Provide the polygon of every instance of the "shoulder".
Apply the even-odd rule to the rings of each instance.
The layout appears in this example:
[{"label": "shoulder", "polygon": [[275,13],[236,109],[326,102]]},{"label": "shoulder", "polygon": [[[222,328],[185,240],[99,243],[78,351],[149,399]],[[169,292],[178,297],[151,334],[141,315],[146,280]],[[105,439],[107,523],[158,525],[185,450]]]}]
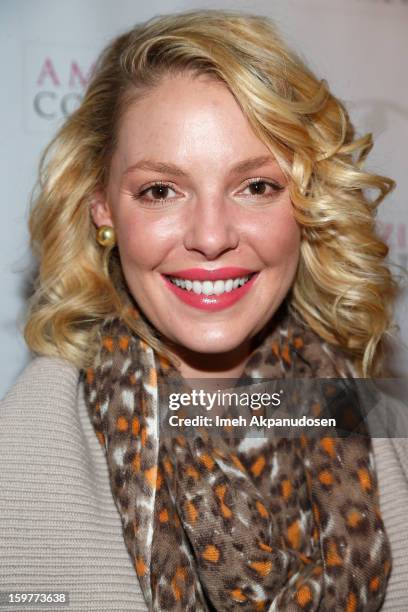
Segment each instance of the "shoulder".
[{"label": "shoulder", "polygon": [[[373,418],[369,419],[372,436],[372,445],[379,490],[379,498],[381,513],[390,543],[392,555],[392,568],[383,609],[386,612],[393,610],[408,610],[408,591],[405,586],[408,574],[408,524],[406,518],[406,509],[408,505],[408,442],[407,435],[408,405],[395,399],[388,395],[383,395],[382,400],[373,412]],[[387,434],[394,436],[400,435],[402,437],[387,437]]]},{"label": "shoulder", "polygon": [[69,591],[71,608],[79,612],[87,612],[92,601],[92,609],[99,612],[109,612],[113,609],[145,611],[146,607],[137,581],[134,569],[123,540],[120,518],[111,494],[106,458],[93,430],[84,401],[78,369],[66,360],[38,356],[22,372],[0,405],[0,506],[5,520],[0,521],[0,554],[1,562],[0,585],[12,590],[42,589],[46,585],[55,592]]},{"label": "shoulder", "polygon": [[408,447],[406,439],[373,438],[372,443],[379,490],[379,498],[381,514],[390,544],[392,557],[392,569],[387,588],[385,601],[382,610],[388,612],[408,609],[408,591],[406,587],[408,572],[408,526],[406,518],[406,509],[408,505]]},{"label": "shoulder", "polygon": [[83,444],[78,408],[79,392],[79,370],[67,361],[60,358],[36,357],[21,373],[0,404],[0,458],[2,469],[2,476],[11,480],[15,477],[23,481],[35,466],[43,473],[43,467],[48,462],[50,469],[57,465],[62,454],[66,451],[78,450]]},{"label": "shoulder", "polygon": [[[377,468],[383,470],[390,469],[391,465],[399,470],[404,478],[408,491],[408,402],[404,399],[398,398],[396,393],[393,397],[389,392],[384,392],[378,385],[374,387],[375,391],[370,394],[366,391],[367,386],[359,384],[359,397],[365,406],[364,410],[368,426],[373,443],[373,447]],[[397,379],[391,379],[380,383],[398,383]]]},{"label": "shoulder", "polygon": [[43,402],[57,397],[61,399],[70,400],[76,391],[79,379],[79,370],[71,363],[63,359],[52,357],[38,356],[33,359],[20,374],[17,379],[4,398],[1,404],[2,408],[12,403],[25,402],[29,401],[31,403],[38,401]]},{"label": "shoulder", "polygon": [[[27,366],[19,376],[0,404],[0,457],[3,473],[9,469],[11,474],[18,469],[21,477],[23,477],[22,465],[31,466],[45,460],[44,452],[45,448],[49,460],[56,459],[62,451],[62,447],[67,444],[71,432],[79,429],[78,399],[79,385],[79,370],[64,359],[45,357],[36,357]],[[21,459],[19,467],[16,461],[18,455]]]}]

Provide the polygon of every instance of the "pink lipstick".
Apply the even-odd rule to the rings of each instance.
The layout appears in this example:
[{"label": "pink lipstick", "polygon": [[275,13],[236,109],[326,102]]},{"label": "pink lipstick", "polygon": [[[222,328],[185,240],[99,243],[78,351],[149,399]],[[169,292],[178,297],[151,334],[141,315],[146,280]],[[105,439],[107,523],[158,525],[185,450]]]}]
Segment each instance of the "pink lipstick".
[{"label": "pink lipstick", "polygon": [[182,301],[190,306],[207,311],[217,311],[230,307],[248,293],[260,273],[241,267],[225,267],[216,269],[192,268],[174,271],[162,275],[167,287]]}]

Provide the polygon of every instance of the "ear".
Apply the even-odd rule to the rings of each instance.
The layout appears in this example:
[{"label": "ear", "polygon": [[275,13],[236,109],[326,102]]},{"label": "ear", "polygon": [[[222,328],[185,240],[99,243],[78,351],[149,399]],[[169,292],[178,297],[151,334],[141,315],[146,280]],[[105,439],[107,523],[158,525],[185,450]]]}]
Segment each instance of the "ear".
[{"label": "ear", "polygon": [[92,219],[94,223],[97,228],[103,225],[113,227],[114,224],[108,202],[107,201],[106,194],[101,190],[96,190],[93,194],[90,201],[90,212]]}]

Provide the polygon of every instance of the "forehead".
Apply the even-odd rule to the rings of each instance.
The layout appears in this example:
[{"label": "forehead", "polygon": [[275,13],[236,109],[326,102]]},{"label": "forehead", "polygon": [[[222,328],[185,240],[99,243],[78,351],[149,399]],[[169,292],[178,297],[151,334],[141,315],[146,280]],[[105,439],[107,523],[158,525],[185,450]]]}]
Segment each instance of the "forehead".
[{"label": "forehead", "polygon": [[121,120],[118,131],[117,147],[118,155],[124,157],[129,161],[129,156],[134,156],[142,153],[151,155],[160,153],[160,158],[168,155],[184,158],[185,161],[208,157],[218,162],[226,157],[238,154],[261,155],[268,152],[266,145],[258,139],[236,100],[225,84],[207,75],[196,76],[188,73],[177,75],[165,75],[158,85],[130,103]]},{"label": "forehead", "polygon": [[181,127],[191,129],[211,120],[223,120],[227,128],[231,121],[226,121],[232,114],[235,125],[246,121],[238,104],[224,83],[209,78],[202,75],[198,76],[187,74],[163,77],[159,84],[152,89],[145,92],[142,96],[131,103],[123,116],[120,127],[120,131],[131,129],[140,132],[152,132],[155,127],[171,129],[172,125],[177,130]]}]

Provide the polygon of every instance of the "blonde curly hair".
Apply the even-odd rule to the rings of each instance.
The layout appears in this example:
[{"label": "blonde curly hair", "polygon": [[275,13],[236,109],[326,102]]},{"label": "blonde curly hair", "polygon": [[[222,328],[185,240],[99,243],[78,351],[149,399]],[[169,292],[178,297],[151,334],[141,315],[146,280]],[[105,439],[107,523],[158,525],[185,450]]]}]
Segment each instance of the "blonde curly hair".
[{"label": "blonde curly hair", "polygon": [[[324,340],[347,353],[360,376],[366,377],[382,373],[385,337],[390,331],[398,285],[385,261],[389,247],[375,234],[376,207],[395,185],[391,179],[363,171],[363,163],[372,146],[371,134],[358,138],[343,104],[331,94],[325,80],[318,80],[300,58],[284,44],[271,21],[265,17],[224,10],[196,10],[153,18],[114,39],[101,54],[81,105],[66,121],[44,152],[40,162],[39,180],[29,219],[31,247],[40,264],[33,294],[29,301],[24,333],[27,344],[36,353],[64,357],[83,369],[93,361],[97,325],[108,316],[121,315],[138,335],[154,346],[159,353],[169,358],[168,352],[141,315],[136,321],[129,314],[129,306],[117,252],[105,250],[96,243],[96,230],[90,218],[89,202],[96,189],[106,187],[119,122],[123,113],[134,100],[159,84],[163,74],[189,72],[210,75],[226,83],[255,132],[275,156],[288,178],[295,217],[301,228],[302,235],[299,265],[289,298],[291,310]],[[376,190],[376,198],[367,196],[372,189]]]}]

